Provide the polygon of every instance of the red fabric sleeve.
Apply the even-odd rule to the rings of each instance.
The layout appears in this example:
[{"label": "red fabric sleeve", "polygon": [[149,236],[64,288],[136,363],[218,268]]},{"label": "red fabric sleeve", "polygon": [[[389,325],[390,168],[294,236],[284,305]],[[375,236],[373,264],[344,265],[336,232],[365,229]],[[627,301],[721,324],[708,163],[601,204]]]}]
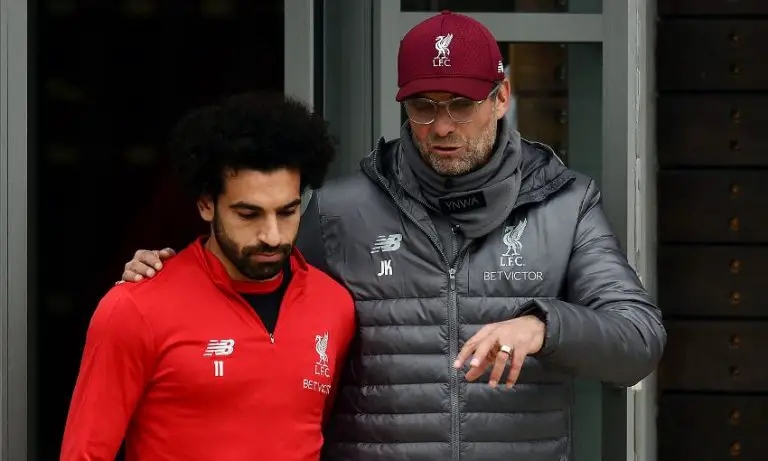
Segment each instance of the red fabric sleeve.
[{"label": "red fabric sleeve", "polygon": [[338,386],[341,384],[341,380],[344,368],[346,366],[347,358],[345,353],[340,362],[343,366],[339,366],[332,379],[332,383],[329,394],[325,401],[325,405],[323,413],[323,428],[328,423],[331,413],[334,409],[334,406],[338,390]]},{"label": "red fabric sleeve", "polygon": [[91,319],[79,373],[72,398],[62,445],[61,461],[113,461],[118,451],[135,408],[152,373],[154,361],[154,341],[151,330],[125,287],[118,286],[109,291],[101,301]]},{"label": "red fabric sleeve", "polygon": [[350,371],[346,369],[348,365],[349,353],[354,336],[356,332],[356,325],[355,306],[352,296],[345,290],[343,295],[344,299],[342,305],[347,309],[349,317],[343,336],[343,341],[344,347],[340,352],[337,361],[338,365],[334,371],[334,375],[332,379],[332,385],[327,399],[326,400],[324,411],[323,424],[325,426],[330,418],[330,414],[334,409],[335,400],[338,392],[338,388],[341,384],[344,373]]}]

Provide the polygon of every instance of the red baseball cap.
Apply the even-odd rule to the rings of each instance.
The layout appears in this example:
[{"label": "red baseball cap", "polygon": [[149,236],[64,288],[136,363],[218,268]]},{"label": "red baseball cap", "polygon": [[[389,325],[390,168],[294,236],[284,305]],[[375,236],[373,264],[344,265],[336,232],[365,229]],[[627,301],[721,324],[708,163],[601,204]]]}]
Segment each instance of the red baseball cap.
[{"label": "red baseball cap", "polygon": [[477,21],[465,15],[445,11],[440,14],[427,19],[410,30],[401,41],[398,54],[398,82],[399,90],[396,97],[397,102],[419,93],[443,91],[477,100],[484,100],[493,88],[495,83],[504,79],[504,72],[501,53],[496,40],[487,28]]}]

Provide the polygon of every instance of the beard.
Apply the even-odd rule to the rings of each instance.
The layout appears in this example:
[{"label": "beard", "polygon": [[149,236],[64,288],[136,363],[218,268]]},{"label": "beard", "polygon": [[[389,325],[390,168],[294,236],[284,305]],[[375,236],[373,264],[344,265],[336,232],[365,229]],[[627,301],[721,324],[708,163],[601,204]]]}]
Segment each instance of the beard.
[{"label": "beard", "polygon": [[[442,139],[431,134],[424,144],[419,139],[413,138],[422,158],[436,173],[446,176],[457,176],[469,173],[478,169],[485,165],[490,158],[497,134],[497,120],[492,119],[477,138],[467,140],[456,132]],[[431,151],[431,146],[436,143],[450,145],[462,145],[467,147],[463,153],[455,158],[447,158]]]},{"label": "beard", "polygon": [[[214,212],[213,227],[213,232],[219,246],[223,254],[235,267],[240,273],[250,279],[260,281],[267,280],[275,277],[280,273],[291,253],[293,248],[293,243],[282,244],[275,247],[263,244],[254,246],[246,246],[241,248],[227,233],[217,214]],[[280,259],[272,262],[260,262],[253,260],[251,256],[263,253],[280,254]]]}]

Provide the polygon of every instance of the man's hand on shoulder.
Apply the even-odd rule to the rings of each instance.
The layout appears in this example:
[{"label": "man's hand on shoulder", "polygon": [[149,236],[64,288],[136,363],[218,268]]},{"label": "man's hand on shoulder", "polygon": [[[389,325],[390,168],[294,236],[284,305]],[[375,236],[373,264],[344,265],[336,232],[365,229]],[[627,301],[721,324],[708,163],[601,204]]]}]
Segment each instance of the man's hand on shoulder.
[{"label": "man's hand on shoulder", "polygon": [[484,374],[489,367],[493,366],[489,381],[490,387],[496,387],[502,378],[502,374],[508,362],[511,361],[505,387],[510,388],[514,385],[518,378],[526,356],[535,354],[541,350],[545,338],[546,326],[538,317],[531,315],[525,315],[521,317],[506,321],[487,325],[482,328],[471,338],[467,341],[457,357],[454,366],[459,369],[463,368],[465,362],[471,357],[470,368],[465,377],[469,381],[474,381]]},{"label": "man's hand on shoulder", "polygon": [[176,254],[174,250],[170,248],[166,248],[161,250],[138,250],[134,255],[133,259],[126,263],[122,277],[118,283],[131,282],[138,282],[146,278],[150,278],[163,268],[163,262],[171,258]]}]

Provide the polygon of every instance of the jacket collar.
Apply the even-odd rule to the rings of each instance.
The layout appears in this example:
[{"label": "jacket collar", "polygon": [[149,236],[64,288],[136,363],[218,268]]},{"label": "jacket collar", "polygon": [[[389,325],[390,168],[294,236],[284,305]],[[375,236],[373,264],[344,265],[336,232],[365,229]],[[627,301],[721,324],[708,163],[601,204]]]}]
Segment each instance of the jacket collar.
[{"label": "jacket collar", "polygon": [[[532,203],[538,203],[544,201],[573,180],[576,176],[574,172],[566,168],[552,148],[544,144],[521,139],[522,153],[522,181],[515,208]],[[398,178],[397,169],[402,162],[399,138],[388,142],[381,137],[374,150],[361,161],[361,168],[373,181],[386,189],[397,200],[407,200]]]},{"label": "jacket collar", "polygon": [[[207,257],[210,253],[205,247],[205,242],[208,236],[203,236],[198,238],[189,246],[189,250],[193,253],[198,264],[210,278],[217,287],[228,294],[240,296],[235,289],[233,282],[222,263],[215,257]],[[290,256],[291,276],[290,286],[296,284],[297,288],[303,288],[306,282],[309,267],[304,257],[295,246]]]}]

